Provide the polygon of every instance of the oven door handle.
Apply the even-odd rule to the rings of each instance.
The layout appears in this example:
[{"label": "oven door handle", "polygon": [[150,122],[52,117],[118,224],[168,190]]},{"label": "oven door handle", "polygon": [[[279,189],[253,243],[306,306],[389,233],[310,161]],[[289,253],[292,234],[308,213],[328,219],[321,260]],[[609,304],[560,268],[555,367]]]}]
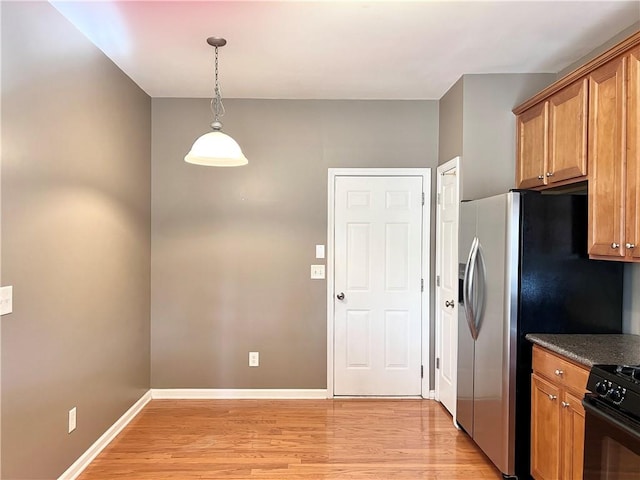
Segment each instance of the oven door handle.
[{"label": "oven door handle", "polygon": [[611,423],[616,427],[632,437],[636,441],[640,441],[640,431],[632,428],[622,420],[620,414],[610,408],[604,407],[607,408],[608,412],[604,414],[603,410],[593,405],[592,402],[598,402],[597,397],[588,394],[583,400],[582,404],[586,412],[595,416],[605,422]]}]

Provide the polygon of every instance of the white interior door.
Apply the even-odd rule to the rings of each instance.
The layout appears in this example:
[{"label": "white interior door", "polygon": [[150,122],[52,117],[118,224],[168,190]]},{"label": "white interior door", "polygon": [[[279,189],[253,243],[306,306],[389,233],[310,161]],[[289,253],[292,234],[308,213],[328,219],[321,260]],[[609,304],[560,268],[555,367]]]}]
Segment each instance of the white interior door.
[{"label": "white interior door", "polygon": [[459,205],[458,158],[438,167],[437,187],[438,195],[436,230],[436,368],[436,397],[455,418],[456,396],[458,292],[458,229]]},{"label": "white interior door", "polygon": [[334,395],[407,396],[421,394],[421,357],[422,351],[421,328],[422,319],[421,306],[422,260],[423,176],[376,176],[364,177],[340,176],[335,178],[334,237],[334,362],[333,389]]}]

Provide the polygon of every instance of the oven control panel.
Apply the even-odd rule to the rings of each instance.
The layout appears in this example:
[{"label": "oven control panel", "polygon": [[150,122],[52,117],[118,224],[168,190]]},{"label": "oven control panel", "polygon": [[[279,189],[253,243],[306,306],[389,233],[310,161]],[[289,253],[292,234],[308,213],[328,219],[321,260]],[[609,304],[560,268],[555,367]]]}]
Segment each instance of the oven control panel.
[{"label": "oven control panel", "polygon": [[640,381],[634,377],[630,377],[623,375],[619,372],[620,367],[612,366],[593,366],[587,382],[587,390],[594,393],[605,404],[617,410],[631,415],[632,417],[640,420]]},{"label": "oven control panel", "polygon": [[595,384],[595,391],[600,397],[605,398],[609,400],[616,405],[620,405],[624,399],[626,394],[626,389],[618,385],[613,384],[611,381],[602,379]]}]

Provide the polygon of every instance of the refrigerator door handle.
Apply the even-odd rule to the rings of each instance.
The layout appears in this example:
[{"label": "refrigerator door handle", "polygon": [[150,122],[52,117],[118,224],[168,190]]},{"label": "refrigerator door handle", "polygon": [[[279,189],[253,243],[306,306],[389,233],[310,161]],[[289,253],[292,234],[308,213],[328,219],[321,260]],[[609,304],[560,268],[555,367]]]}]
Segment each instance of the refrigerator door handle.
[{"label": "refrigerator door handle", "polygon": [[478,239],[476,250],[476,269],[474,269],[474,283],[477,282],[476,295],[477,295],[476,302],[474,305],[474,325],[476,333],[476,339],[479,334],[483,318],[485,306],[486,306],[486,271],[483,252],[482,254],[482,246]]},{"label": "refrigerator door handle", "polygon": [[463,303],[467,322],[471,335],[474,340],[477,338],[477,332],[475,324],[475,314],[474,310],[475,304],[475,280],[476,262],[478,247],[478,241],[477,237],[474,237],[469,254],[465,271],[463,286]]}]

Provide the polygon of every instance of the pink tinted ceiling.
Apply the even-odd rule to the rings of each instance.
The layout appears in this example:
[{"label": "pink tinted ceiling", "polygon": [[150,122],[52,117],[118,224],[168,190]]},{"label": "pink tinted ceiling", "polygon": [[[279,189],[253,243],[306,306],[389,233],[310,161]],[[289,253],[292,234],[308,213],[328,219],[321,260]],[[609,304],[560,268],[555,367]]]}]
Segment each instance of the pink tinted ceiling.
[{"label": "pink tinted ceiling", "polygon": [[224,36],[229,44],[220,50],[220,76],[224,96],[240,98],[407,99],[439,99],[462,74],[486,73],[557,72],[626,28],[640,21],[640,1],[542,1],[532,2],[510,1],[262,1],[55,1],[50,2],[152,97],[211,97],[213,81],[213,50],[205,41],[208,36]]}]

